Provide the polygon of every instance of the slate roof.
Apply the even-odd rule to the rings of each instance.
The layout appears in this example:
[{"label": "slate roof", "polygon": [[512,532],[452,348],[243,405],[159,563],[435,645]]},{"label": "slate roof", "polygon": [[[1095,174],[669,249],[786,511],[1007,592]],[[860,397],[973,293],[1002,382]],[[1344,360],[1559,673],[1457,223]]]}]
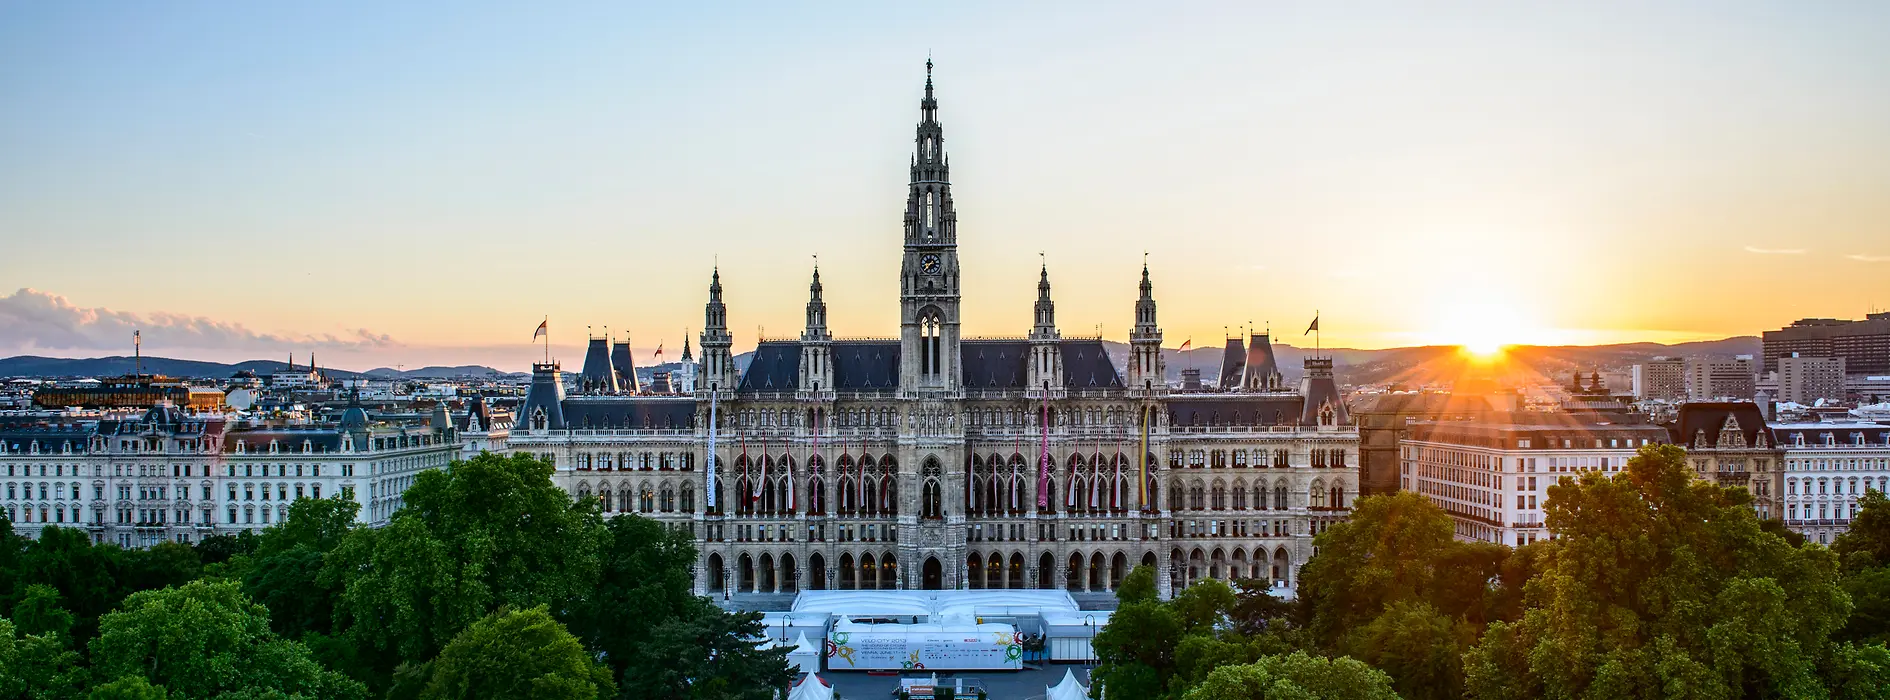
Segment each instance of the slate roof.
[{"label": "slate roof", "polygon": [[695,400],[690,397],[573,397],[564,402],[562,411],[566,429],[693,429],[696,411]]},{"label": "slate roof", "polygon": [[1857,435],[1862,434],[1867,445],[1875,446],[1890,445],[1890,426],[1875,423],[1855,422],[1836,423],[1806,423],[1772,424],[1771,429],[1785,447],[1797,447],[1797,442],[1801,435],[1806,447],[1822,447],[1826,435],[1831,436],[1838,446],[1853,446]]},{"label": "slate roof", "polygon": [[578,380],[581,391],[616,392],[619,387],[611,359],[611,344],[608,338],[593,338],[589,339],[586,356]]},{"label": "slate roof", "polygon": [[1123,388],[1122,381],[1100,340],[1064,340],[1060,343],[1063,356],[1065,386],[1071,389],[1104,388]]},{"label": "slate roof", "polygon": [[966,389],[1013,389],[1022,388],[1027,378],[1027,361],[1029,344],[1025,341],[974,341],[962,342],[962,367],[961,382]]},{"label": "slate roof", "polygon": [[[263,429],[234,431],[223,441],[223,452],[235,452],[239,440],[250,453],[266,452],[271,443],[275,442],[282,453],[301,453],[305,442],[311,451],[317,453],[342,452],[342,432],[333,428],[315,429]],[[357,444],[358,449],[365,446]]]},{"label": "slate roof", "polygon": [[1690,402],[1681,405],[1673,429],[1674,443],[1691,448],[1699,432],[1704,431],[1705,449],[1717,447],[1721,431],[1729,416],[1735,419],[1748,447],[1757,447],[1760,433],[1765,434],[1768,446],[1777,446],[1777,441],[1757,405],[1750,402]]},{"label": "slate roof", "polygon": [[[898,387],[901,351],[899,341],[834,341],[832,347],[836,390],[853,391],[890,389]],[[1004,340],[963,340],[961,384],[970,389],[1023,389],[1027,374],[1028,341]],[[760,343],[738,388],[742,393],[792,391],[799,387],[800,341],[771,341]],[[1097,340],[1064,340],[1060,342],[1067,388],[1123,388],[1122,381],[1102,342]]]},{"label": "slate roof", "polygon": [[615,343],[611,350],[611,366],[617,375],[618,387],[620,391],[635,393],[641,390],[636,374],[629,343]]},{"label": "slate roof", "polygon": [[1269,334],[1252,334],[1248,349],[1244,372],[1249,379],[1243,385],[1250,387],[1265,385],[1270,376],[1280,373],[1274,352],[1270,344]]},{"label": "slate roof", "polygon": [[1217,379],[1220,388],[1224,390],[1238,389],[1241,385],[1245,363],[1245,350],[1239,337],[1226,339],[1226,345],[1223,353],[1221,369]]},{"label": "slate roof", "polygon": [[759,343],[738,385],[738,393],[778,392],[792,391],[798,388],[798,371],[800,363],[800,345],[793,341],[773,341]]},{"label": "slate roof", "polygon": [[1166,406],[1170,414],[1170,424],[1175,427],[1296,425],[1301,418],[1303,398],[1294,394],[1276,394],[1254,395],[1229,394],[1216,396],[1192,396],[1170,399]]},{"label": "slate roof", "polygon": [[898,341],[837,341],[832,344],[835,379],[838,390],[872,390],[896,388],[899,380],[901,349]]},{"label": "slate roof", "polygon": [[0,426],[0,442],[7,451],[22,453],[30,452],[32,443],[38,441],[40,453],[58,453],[63,448],[73,453],[83,453],[94,430],[89,426],[73,424],[27,425],[15,424]]}]

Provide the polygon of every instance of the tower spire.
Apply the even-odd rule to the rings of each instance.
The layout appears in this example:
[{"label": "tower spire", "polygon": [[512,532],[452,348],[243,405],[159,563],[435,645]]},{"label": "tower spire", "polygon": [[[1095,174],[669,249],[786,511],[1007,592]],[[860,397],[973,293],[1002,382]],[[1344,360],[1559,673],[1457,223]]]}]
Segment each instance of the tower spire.
[{"label": "tower spire", "polygon": [[932,75],[932,65],[928,56],[926,81],[910,170],[908,201],[903,223],[904,251],[900,274],[901,342],[901,391],[906,393],[957,392],[962,374],[959,337],[960,273],[956,244],[956,219],[949,179],[949,160],[945,154]]},{"label": "tower spire", "polygon": [[812,274],[809,300],[806,306],[806,325],[802,338],[806,340],[823,340],[831,338],[826,325],[827,308],[823,298],[823,291],[817,261]]},{"label": "tower spire", "polygon": [[738,377],[731,353],[732,337],[727,328],[726,308],[722,298],[722,289],[718,266],[713,270],[708,301],[705,306],[705,325],[700,337],[700,346],[702,355],[701,372],[697,385],[698,391],[709,390],[734,391]]},{"label": "tower spire", "polygon": [[1167,389],[1165,361],[1161,354],[1162,332],[1157,323],[1156,303],[1152,294],[1152,283],[1145,253],[1139,288],[1139,296],[1134,307],[1135,322],[1130,332],[1131,354],[1129,365],[1129,387],[1132,392],[1139,392],[1145,395],[1165,393]]},{"label": "tower spire", "polygon": [[1057,332],[1054,316],[1054,303],[1051,297],[1051,285],[1047,275],[1047,263],[1040,268],[1040,279],[1037,287],[1039,294],[1035,304],[1034,323],[1032,338],[1047,338],[1055,336]]},{"label": "tower spire", "polygon": [[806,309],[807,317],[806,326],[801,337],[801,351],[798,392],[808,398],[829,394],[834,390],[831,343],[832,337],[826,326],[827,309],[822,294],[817,258],[809,287],[810,293]]}]

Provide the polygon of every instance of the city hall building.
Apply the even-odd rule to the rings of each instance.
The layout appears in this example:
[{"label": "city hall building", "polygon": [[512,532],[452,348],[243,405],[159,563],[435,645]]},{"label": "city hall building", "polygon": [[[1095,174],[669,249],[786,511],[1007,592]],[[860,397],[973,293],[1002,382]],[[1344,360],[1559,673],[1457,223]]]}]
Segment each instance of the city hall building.
[{"label": "city hall building", "polygon": [[505,449],[538,455],[556,464],[556,481],[578,497],[597,498],[606,513],[638,512],[694,535],[700,545],[697,592],[738,601],[805,590],[1061,588],[1084,594],[1112,591],[1135,564],[1154,566],[1164,595],[1201,578],[1255,578],[1290,588],[1312,551],[1311,536],[1345,517],[1358,491],[1358,440],[1326,358],[1309,358],[1297,390],[1283,381],[1266,335],[1258,335],[1213,391],[1181,392],[1168,385],[1151,278],[1143,265],[1126,359],[1120,368],[1101,338],[1066,335],[1057,327],[1047,269],[1040,274],[1033,326],[1020,338],[974,338],[961,335],[961,271],[948,166],[929,64],[904,217],[897,338],[839,338],[831,331],[817,268],[809,287],[805,326],[797,339],[761,339],[744,371],[737,369],[719,270],[710,282],[692,395],[666,396],[610,389],[611,382],[583,381],[568,395],[557,363],[536,364],[527,399],[517,412]]}]

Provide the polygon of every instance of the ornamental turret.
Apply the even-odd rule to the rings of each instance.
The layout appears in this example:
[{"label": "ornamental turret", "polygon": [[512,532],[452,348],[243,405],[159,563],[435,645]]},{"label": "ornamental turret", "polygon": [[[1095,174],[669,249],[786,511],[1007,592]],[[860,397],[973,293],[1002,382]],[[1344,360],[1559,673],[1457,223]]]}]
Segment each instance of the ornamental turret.
[{"label": "ornamental turret", "polygon": [[1054,315],[1054,304],[1051,298],[1051,287],[1047,274],[1047,265],[1040,270],[1038,289],[1039,295],[1034,308],[1034,324],[1029,336],[1028,392],[1048,392],[1053,398],[1062,394],[1064,387],[1064,374],[1062,364],[1060,334],[1056,327]]},{"label": "ornamental turret", "polygon": [[718,267],[712,275],[709,300],[705,306],[705,323],[700,338],[701,356],[701,369],[697,381],[697,392],[712,391],[733,392],[737,385],[738,376],[732,354],[732,337],[727,328],[726,308],[722,298],[722,288]]},{"label": "ornamental turret", "polygon": [[1131,351],[1129,361],[1127,386],[1131,392],[1143,395],[1160,395],[1168,393],[1165,377],[1165,361],[1162,356],[1162,332],[1157,323],[1156,303],[1152,295],[1152,285],[1148,269],[1145,262],[1139,287],[1140,294],[1135,305],[1135,322],[1130,334]]},{"label": "ornamental turret", "polygon": [[832,336],[827,327],[827,308],[823,298],[819,271],[816,264],[810,286],[810,294],[806,309],[806,325],[801,337],[801,346],[799,376],[799,391],[805,393],[827,393],[833,391]]}]

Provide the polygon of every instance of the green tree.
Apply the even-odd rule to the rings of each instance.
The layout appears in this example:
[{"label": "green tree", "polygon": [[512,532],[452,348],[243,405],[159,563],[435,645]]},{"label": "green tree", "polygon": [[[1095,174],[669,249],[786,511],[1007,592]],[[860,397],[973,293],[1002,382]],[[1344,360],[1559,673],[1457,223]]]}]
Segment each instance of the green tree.
[{"label": "green tree", "polygon": [[12,609],[11,618],[20,633],[28,635],[47,635],[71,643],[71,631],[75,622],[74,616],[64,608],[58,590],[45,584],[34,584],[27,587],[24,594]]},{"label": "green tree", "polygon": [[1220,667],[1209,674],[1203,682],[1185,695],[1185,700],[1396,700],[1398,696],[1386,675],[1364,663],[1350,658],[1331,659],[1296,652],[1286,655],[1264,657],[1253,663]]},{"label": "green tree", "polygon": [[1546,523],[1558,537],[1544,570],[1526,587],[1527,608],[1516,624],[1492,624],[1464,658],[1467,693],[1473,697],[1651,697],[1818,696],[1828,692],[1820,678],[1864,676],[1890,682],[1869,668],[1850,665],[1873,657],[1831,642],[1831,636],[1850,614],[1851,602],[1838,585],[1836,557],[1821,547],[1796,548],[1762,528],[1744,489],[1726,488],[1695,478],[1681,447],[1647,446],[1616,476],[1594,472],[1550,488]]},{"label": "green tree", "polygon": [[52,635],[31,635],[17,636],[14,624],[5,618],[0,618],[0,698],[32,698],[36,700],[58,700],[81,697],[87,680],[86,670],[81,664],[81,657],[61,639]]},{"label": "green tree", "polygon": [[39,539],[29,542],[20,554],[16,587],[13,591],[0,591],[0,609],[11,609],[33,584],[44,584],[57,590],[63,605],[75,618],[72,634],[75,644],[81,644],[95,633],[98,617],[109,611],[124,596],[114,574],[120,570],[122,550],[112,545],[94,546],[86,532],[57,526],[43,527]]},{"label": "green tree", "polygon": [[1859,501],[1860,509],[1845,532],[1838,536],[1831,547],[1847,570],[1859,571],[1876,566],[1890,566],[1890,501],[1883,492],[1871,488]]},{"label": "green tree", "polygon": [[1184,633],[1190,634],[1207,632],[1226,619],[1226,615],[1236,607],[1236,598],[1233,590],[1220,580],[1208,578],[1188,586],[1178,593],[1169,604],[1181,621]]},{"label": "green tree", "polygon": [[1462,697],[1462,675],[1461,654],[1475,637],[1467,622],[1440,613],[1427,602],[1400,601],[1393,604],[1382,614],[1349,635],[1344,646],[1348,654],[1383,671],[1393,679],[1395,688],[1402,697],[1412,700],[1431,698],[1442,700]]},{"label": "green tree", "polygon": [[354,527],[359,505],[353,500],[334,497],[323,499],[301,499],[293,502],[287,517],[264,531],[253,554],[238,557],[234,570],[239,573],[245,593],[270,609],[273,629],[287,637],[301,639],[310,632],[331,634],[335,608],[340,592],[333,576],[326,580],[321,577],[326,553],[336,548]]},{"label": "green tree", "polygon": [[270,610],[272,627],[277,633],[290,638],[300,638],[310,632],[331,632],[336,598],[339,592],[321,580],[324,563],[323,553],[305,545],[297,545],[286,551],[255,555],[243,565],[241,584],[245,593]]},{"label": "green tree", "polygon": [[1139,603],[1156,601],[1159,593],[1153,568],[1145,564],[1139,564],[1130,571],[1116,590],[1117,599],[1122,603]]},{"label": "green tree", "polygon": [[281,522],[266,529],[258,539],[255,550],[259,555],[287,551],[299,546],[305,546],[319,552],[332,551],[355,526],[360,505],[355,500],[338,496],[319,499],[309,498],[292,501],[288,515]]},{"label": "green tree", "polygon": [[1868,644],[1890,644],[1890,564],[1863,570],[1844,577],[1843,588],[1853,602],[1853,610],[1845,625],[1837,635],[1837,639]]},{"label": "green tree", "polygon": [[1175,651],[1175,673],[1169,680],[1170,695],[1181,695],[1201,683],[1215,670],[1220,667],[1252,663],[1261,656],[1251,644],[1238,634],[1220,635],[1192,634],[1182,638]]},{"label": "green tree", "polygon": [[1099,664],[1092,672],[1092,681],[1107,690],[1111,697],[1157,698],[1163,695],[1176,669],[1175,653],[1183,635],[1183,619],[1168,605],[1158,600],[1121,604],[1103,629],[1094,636],[1093,646]]},{"label": "green tree", "polygon": [[195,547],[198,553],[200,562],[207,567],[226,564],[238,556],[252,553],[257,548],[258,538],[252,531],[245,529],[233,535],[215,535],[203,538]]},{"label": "green tree", "polygon": [[119,597],[138,591],[158,589],[182,584],[198,578],[202,572],[202,565],[196,551],[190,546],[175,542],[165,541],[147,548],[119,550],[113,574]]},{"label": "green tree", "polygon": [[615,690],[609,669],[596,661],[578,640],[541,606],[523,611],[503,609],[471,625],[452,640],[431,664],[431,676],[420,696],[424,700],[450,700],[473,698],[536,700],[595,700],[609,696]]},{"label": "green tree", "polygon": [[[692,571],[698,553],[690,536],[639,515],[627,514],[611,518],[606,526],[609,539],[601,554],[600,579],[584,603],[584,614],[575,615],[570,628],[593,649],[599,651],[618,677],[624,677],[626,670],[652,655],[653,629],[696,611]],[[625,678],[622,684],[630,696],[645,692],[642,684],[633,678]],[[651,691],[648,695],[660,698],[663,691]]]},{"label": "green tree", "polygon": [[758,648],[751,640],[764,636],[760,612],[728,613],[716,607],[705,598],[692,596],[682,614],[651,629],[651,642],[625,667],[621,697],[630,699],[689,698],[696,700],[769,700],[795,676],[786,663],[786,647]]},{"label": "green tree", "polygon": [[154,686],[142,677],[133,675],[95,686],[87,697],[90,700],[168,700],[168,691],[161,686]]},{"label": "green tree", "polygon": [[15,533],[11,521],[0,513],[0,603],[7,602],[6,597],[8,592],[15,590],[21,560],[27,541]]},{"label": "green tree", "polygon": [[1368,624],[1396,601],[1426,602],[1451,615],[1481,604],[1488,586],[1500,569],[1501,558],[1494,550],[1456,542],[1451,517],[1419,493],[1400,492],[1359,499],[1350,520],[1334,525],[1314,540],[1320,552],[1301,569],[1298,596],[1314,637],[1334,645],[1349,631]]},{"label": "green tree", "polygon": [[314,698],[365,698],[365,689],[358,683],[319,666],[300,643],[281,639],[269,629],[268,610],[246,598],[235,583],[195,581],[181,587],[136,593],[126,599],[121,609],[101,618],[99,636],[89,644],[94,671],[100,678],[140,677],[183,697],[210,698],[225,693],[276,693],[280,696]]},{"label": "green tree", "polygon": [[427,659],[436,655],[459,631],[503,605],[521,609],[545,605],[561,617],[577,607],[598,581],[599,552],[609,537],[592,502],[575,503],[551,481],[552,466],[525,454],[503,456],[484,454],[442,470],[422,472],[404,495],[404,505],[383,529],[354,529],[325,558],[320,584],[340,590],[335,622],[368,651],[384,680],[399,659]]}]

